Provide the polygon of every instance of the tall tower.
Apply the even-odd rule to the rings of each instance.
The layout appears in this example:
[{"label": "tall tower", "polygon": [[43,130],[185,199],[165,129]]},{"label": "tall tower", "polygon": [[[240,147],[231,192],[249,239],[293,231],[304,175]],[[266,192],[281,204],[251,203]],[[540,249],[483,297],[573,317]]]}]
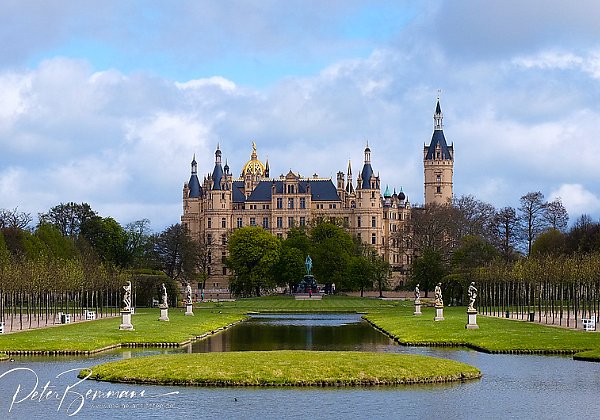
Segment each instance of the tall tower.
[{"label": "tall tower", "polygon": [[435,203],[441,205],[451,203],[453,195],[453,171],[454,153],[453,144],[448,147],[443,131],[443,116],[438,96],[434,119],[434,130],[431,141],[429,146],[424,145],[424,202],[425,206]]}]

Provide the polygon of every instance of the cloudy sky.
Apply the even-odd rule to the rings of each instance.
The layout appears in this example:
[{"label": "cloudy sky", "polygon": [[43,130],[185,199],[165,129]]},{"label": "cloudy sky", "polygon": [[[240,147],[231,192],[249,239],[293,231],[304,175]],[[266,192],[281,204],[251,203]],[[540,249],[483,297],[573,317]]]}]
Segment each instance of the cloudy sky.
[{"label": "cloudy sky", "polygon": [[332,178],[351,161],[355,176],[359,173],[367,140],[372,150],[373,169],[380,174],[383,188],[402,188],[414,205],[423,202],[422,148],[432,138],[434,105],[440,89],[446,139],[455,144],[455,195],[472,195],[495,206],[518,206],[519,197],[530,191],[540,191],[549,199],[560,196],[573,221],[582,213],[600,218],[600,140],[596,131],[600,120],[600,1],[504,0],[393,1],[323,0],[124,1],[116,0],[3,0],[0,9],[0,207],[38,214],[62,202],[87,202],[103,216],[112,216],[123,224],[146,217],[156,232],[180,220],[183,183],[189,179],[191,159],[195,153],[201,176],[212,170],[217,143],[235,175],[249,157],[253,140],[263,161],[268,158],[273,176],[290,171]]}]

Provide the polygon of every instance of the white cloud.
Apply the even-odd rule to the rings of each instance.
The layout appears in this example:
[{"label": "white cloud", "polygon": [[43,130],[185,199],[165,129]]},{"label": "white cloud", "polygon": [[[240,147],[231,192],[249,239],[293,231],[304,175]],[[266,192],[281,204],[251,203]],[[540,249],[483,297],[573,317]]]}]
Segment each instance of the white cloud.
[{"label": "white cloud", "polygon": [[563,204],[571,216],[571,220],[575,220],[576,216],[583,214],[597,214],[600,209],[600,198],[598,194],[590,191],[580,184],[561,184],[559,188],[551,192],[549,196],[549,201],[560,198]]}]

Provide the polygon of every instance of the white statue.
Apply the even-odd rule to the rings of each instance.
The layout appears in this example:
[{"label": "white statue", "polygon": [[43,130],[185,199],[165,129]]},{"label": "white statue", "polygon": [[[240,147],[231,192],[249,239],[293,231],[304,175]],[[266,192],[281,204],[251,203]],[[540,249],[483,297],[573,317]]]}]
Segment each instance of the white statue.
[{"label": "white statue", "polygon": [[477,289],[474,282],[471,282],[471,283],[468,289],[468,293],[469,301],[468,310],[472,310],[473,311],[475,310],[474,306],[475,300],[477,296]]},{"label": "white statue", "polygon": [[419,302],[420,300],[420,295],[419,284],[416,284],[416,286],[414,292],[415,298],[415,302]]},{"label": "white statue", "polygon": [[124,307],[123,310],[128,311],[131,309],[131,281],[127,281],[127,285],[123,286],[124,291],[125,291],[124,295],[123,300]]},{"label": "white statue", "polygon": [[165,308],[169,307],[168,306],[168,297],[166,287],[164,283],[163,282],[161,287],[162,293],[162,306]]},{"label": "white statue", "polygon": [[441,283],[438,283],[435,287],[434,291],[435,295],[435,305],[438,306],[443,306],[443,300],[441,287]]},{"label": "white statue", "polygon": [[187,304],[192,304],[192,289],[190,283],[187,283],[186,289],[187,299]]}]

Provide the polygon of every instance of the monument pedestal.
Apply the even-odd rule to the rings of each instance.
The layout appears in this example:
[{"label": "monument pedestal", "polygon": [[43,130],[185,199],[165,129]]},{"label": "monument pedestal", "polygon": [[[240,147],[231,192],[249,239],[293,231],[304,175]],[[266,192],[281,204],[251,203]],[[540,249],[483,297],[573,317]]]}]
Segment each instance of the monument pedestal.
[{"label": "monument pedestal", "polygon": [[185,316],[194,316],[193,309],[193,305],[190,303],[186,305],[186,309]]},{"label": "monument pedestal", "polygon": [[436,315],[434,319],[434,321],[442,321],[445,319],[443,315],[443,305],[436,305],[435,307],[436,311]]},{"label": "monument pedestal", "polygon": [[468,318],[468,322],[466,326],[466,329],[478,329],[479,327],[477,324],[477,310],[475,309],[469,309],[467,310]]},{"label": "monument pedestal", "polygon": [[420,300],[415,300],[414,304],[415,308],[413,315],[417,316],[422,315],[421,308],[421,304]]},{"label": "monument pedestal", "polygon": [[131,322],[131,311],[129,310],[121,310],[122,322],[118,329],[123,330],[132,331],[135,329],[134,328]]},{"label": "monument pedestal", "polygon": [[168,307],[166,307],[160,306],[161,314],[159,321],[169,321],[168,312]]}]

